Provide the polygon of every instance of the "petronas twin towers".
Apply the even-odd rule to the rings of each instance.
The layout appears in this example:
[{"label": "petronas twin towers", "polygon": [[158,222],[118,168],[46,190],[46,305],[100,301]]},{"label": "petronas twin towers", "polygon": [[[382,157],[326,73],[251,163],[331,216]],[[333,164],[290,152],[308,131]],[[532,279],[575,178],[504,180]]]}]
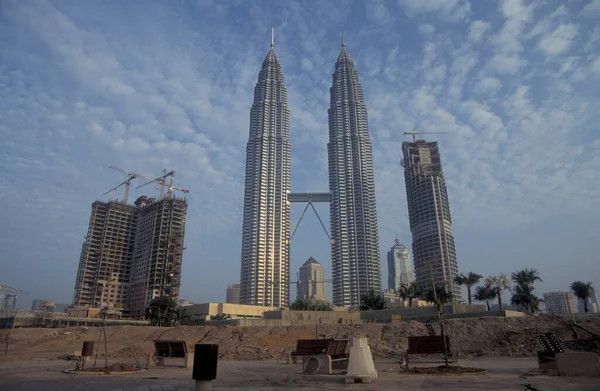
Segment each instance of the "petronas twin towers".
[{"label": "petronas twin towers", "polygon": [[[254,92],[254,101],[251,109],[249,139],[247,144],[240,285],[240,303],[244,304],[281,307],[289,304],[290,223],[291,151],[289,132],[289,112],[282,68],[272,41],[270,50],[263,62]],[[333,289],[333,301],[336,306],[360,305],[360,296],[372,289],[379,291],[381,286],[377,218],[371,143],[368,129],[367,112],[357,71],[342,39],[342,48],[336,62],[330,91],[328,161],[330,193],[319,193],[320,198],[330,202],[331,243]],[[311,199],[309,193],[297,193],[307,198]]]}]

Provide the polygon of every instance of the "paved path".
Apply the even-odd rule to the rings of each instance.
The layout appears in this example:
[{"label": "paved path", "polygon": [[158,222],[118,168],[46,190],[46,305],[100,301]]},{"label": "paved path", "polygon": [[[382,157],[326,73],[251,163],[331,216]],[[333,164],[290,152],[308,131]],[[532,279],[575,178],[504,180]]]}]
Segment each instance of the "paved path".
[{"label": "paved path", "polygon": [[[527,383],[542,391],[574,390],[581,391],[600,390],[600,378],[571,378],[545,375],[536,370],[536,361],[532,358],[495,358],[491,359],[463,360],[458,364],[465,366],[474,366],[488,369],[487,373],[476,375],[454,375],[442,376],[410,374],[399,370],[398,365],[391,361],[377,361],[378,378],[374,384],[344,384],[343,375],[301,375],[301,365],[289,365],[271,361],[249,362],[219,361],[218,378],[214,383],[214,390],[272,391],[284,389],[315,390],[363,390],[368,391],[395,390],[523,390],[520,384]],[[0,362],[0,391],[77,391],[81,390],[136,391],[173,391],[194,390],[194,383],[191,379],[191,369],[169,368],[153,368],[141,373],[126,375],[96,375],[66,374],[61,371],[72,366],[70,362],[54,360],[4,363]],[[424,365],[415,363],[418,367]]]}]

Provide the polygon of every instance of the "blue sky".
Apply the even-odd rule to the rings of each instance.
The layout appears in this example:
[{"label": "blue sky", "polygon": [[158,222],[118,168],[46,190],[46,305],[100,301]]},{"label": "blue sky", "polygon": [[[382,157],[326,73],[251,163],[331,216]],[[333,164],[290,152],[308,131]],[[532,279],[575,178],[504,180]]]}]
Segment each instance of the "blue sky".
[{"label": "blue sky", "polygon": [[[243,180],[250,105],[260,65],[269,48],[271,25],[275,26],[276,49],[284,70],[291,114],[292,191],[327,191],[327,113],[331,76],[340,46],[340,25],[344,25],[347,48],[355,61],[364,90],[374,154],[383,282],[388,271],[384,256],[396,237],[409,246],[411,242],[402,169],[399,165],[403,130],[448,131],[438,138],[448,186],[460,270],[487,274],[510,273],[526,266],[539,269],[544,280],[537,291],[566,290],[572,281],[582,279],[600,287],[600,139],[598,131],[600,112],[600,1],[450,0],[330,1],[57,1],[4,1],[0,2],[0,174],[0,283],[30,291],[19,303],[23,306],[36,297],[70,303],[82,241],[87,229],[91,203],[125,178],[108,165],[157,176],[164,167],[176,171],[177,184],[190,190],[181,297],[200,302],[224,300],[225,286],[239,279]],[[310,255],[315,257],[331,276],[329,244],[314,215],[309,213],[298,229],[292,248],[292,275]],[[292,206],[292,230],[304,207]],[[328,226],[327,206],[317,208]]]}]

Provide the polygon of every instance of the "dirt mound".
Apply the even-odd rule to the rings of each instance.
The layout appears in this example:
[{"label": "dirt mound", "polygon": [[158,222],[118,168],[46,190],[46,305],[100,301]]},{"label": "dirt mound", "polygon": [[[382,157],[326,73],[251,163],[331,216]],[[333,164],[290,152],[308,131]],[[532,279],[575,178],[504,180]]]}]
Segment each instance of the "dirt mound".
[{"label": "dirt mound", "polygon": [[454,366],[448,366],[442,365],[435,367],[416,367],[411,369],[411,373],[424,374],[456,374],[475,373],[479,373],[487,371],[481,368],[468,367]]},{"label": "dirt mound", "polygon": [[[212,327],[181,326],[174,328],[164,328],[145,326],[113,326],[107,328],[108,352],[109,358],[133,362],[145,362],[147,356],[154,351],[153,339],[185,340],[191,352],[195,343],[219,344],[220,359],[233,360],[246,360],[285,359],[290,351],[294,349],[298,339],[309,338],[350,338],[358,336],[366,336],[375,359],[396,358],[407,349],[407,337],[429,334],[424,324],[414,321],[393,324],[332,325],[271,327],[267,326],[241,327],[226,326]],[[460,356],[534,356],[539,348],[535,337],[538,332],[554,332],[559,340],[591,339],[592,335],[580,329],[575,334],[570,317],[545,315],[508,318],[480,318],[447,321],[447,334],[450,338],[452,350],[458,350]],[[0,331],[0,335],[9,333],[9,356],[0,355],[0,360],[55,359],[62,355],[81,351],[83,341],[94,341],[99,360],[104,357],[104,346],[100,328],[88,327],[59,329],[23,328]],[[600,334],[600,314],[580,314],[578,318],[582,326],[596,334]],[[599,346],[595,341],[587,344],[578,344],[588,350]],[[439,335],[439,326],[434,326]]]}]

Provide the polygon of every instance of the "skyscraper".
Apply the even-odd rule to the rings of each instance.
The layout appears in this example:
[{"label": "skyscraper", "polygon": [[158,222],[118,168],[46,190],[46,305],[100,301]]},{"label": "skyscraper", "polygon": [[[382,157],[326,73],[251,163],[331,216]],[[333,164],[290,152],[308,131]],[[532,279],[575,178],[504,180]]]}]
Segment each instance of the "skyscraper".
[{"label": "skyscraper", "polygon": [[299,269],[297,299],[303,299],[325,301],[327,300],[325,280],[324,279],[324,268],[311,256]]},{"label": "skyscraper", "polygon": [[460,297],[460,287],[453,282],[458,272],[455,247],[452,231],[450,210],[447,191],[443,174],[440,154],[437,142],[427,142],[421,139],[414,142],[404,142],[402,147],[403,153],[403,161],[410,225],[413,241],[412,246],[416,279],[417,284],[425,291],[431,289],[431,270],[437,284],[443,284],[453,293],[455,298]]},{"label": "skyscraper", "polygon": [[226,290],[226,301],[224,302],[231,304],[239,304],[240,302],[240,285],[238,284],[228,284]]},{"label": "skyscraper", "polygon": [[240,304],[268,306],[287,306],[289,299],[289,261],[290,205],[287,199],[290,188],[291,147],[289,137],[289,111],[287,105],[287,92],[284,82],[284,76],[280,62],[275,51],[272,37],[271,47],[263,62],[254,92],[254,100],[250,114],[249,138],[246,151],[246,164],[240,282]]},{"label": "skyscraper", "polygon": [[576,298],[572,292],[566,292],[554,291],[554,292],[543,293],[544,300],[544,304],[548,313],[553,314],[565,314],[576,313],[578,312]]},{"label": "skyscraper", "polygon": [[395,243],[387,253],[388,267],[388,289],[396,291],[400,285],[409,283],[413,281],[413,272],[408,249],[396,238]]},{"label": "skyscraper", "polygon": [[332,77],[333,81],[330,91],[328,160],[329,170],[329,185],[331,196],[330,210],[333,294],[334,304],[339,306],[356,305],[360,303],[360,296],[372,289],[379,292],[381,288],[378,231],[372,153],[367,117],[367,109],[363,100],[363,94],[356,69],[342,38],[342,48],[335,65],[335,70]]}]

